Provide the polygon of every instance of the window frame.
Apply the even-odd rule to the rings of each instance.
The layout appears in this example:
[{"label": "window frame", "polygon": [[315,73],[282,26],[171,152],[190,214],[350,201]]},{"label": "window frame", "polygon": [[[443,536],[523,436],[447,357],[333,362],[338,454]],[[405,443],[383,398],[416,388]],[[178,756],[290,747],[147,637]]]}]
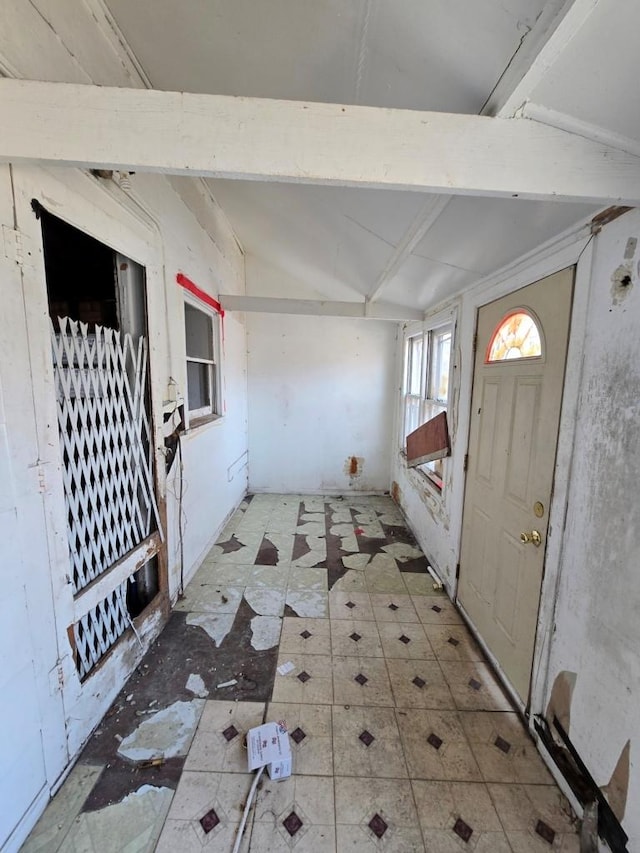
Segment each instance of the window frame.
[{"label": "window frame", "polygon": [[[455,340],[456,324],[455,316],[451,314],[425,327],[408,331],[405,338],[404,355],[404,368],[401,421],[402,425],[401,442],[401,452],[406,455],[406,438],[409,433],[443,411],[448,412],[450,404],[453,373],[453,359],[452,354]],[[436,374],[441,374],[438,365],[441,357],[435,357],[435,343],[446,333],[450,334],[449,359],[447,378],[447,399],[443,400],[434,393],[435,380]],[[441,494],[444,490],[445,476],[445,459],[424,463],[413,469],[418,472]],[[416,389],[411,387],[414,364],[413,349],[417,340],[421,340],[420,393],[413,393]],[[416,408],[416,403],[418,408],[418,422],[414,425],[410,424],[410,405]]]},{"label": "window frame", "polygon": [[[504,315],[496,325],[489,339],[485,352],[484,365],[489,366],[511,362],[515,363],[524,362],[544,362],[546,357],[546,343],[544,335],[544,330],[540,320],[536,313],[530,308],[525,306],[520,306],[512,309]],[[540,353],[528,356],[516,356],[501,358],[491,359],[490,356],[493,345],[498,335],[505,324],[513,317],[525,314],[532,322],[539,341]]]},{"label": "window frame", "polygon": [[[218,313],[201,301],[185,295],[183,302],[183,322],[185,338],[185,390],[184,401],[185,419],[187,428],[192,428],[222,418],[221,390],[220,339],[220,317]],[[208,320],[211,337],[211,347],[212,359],[188,355],[187,306],[191,309],[202,313]],[[188,367],[189,363],[204,364],[210,366],[207,372],[209,403],[196,409],[190,409],[189,400]]]}]

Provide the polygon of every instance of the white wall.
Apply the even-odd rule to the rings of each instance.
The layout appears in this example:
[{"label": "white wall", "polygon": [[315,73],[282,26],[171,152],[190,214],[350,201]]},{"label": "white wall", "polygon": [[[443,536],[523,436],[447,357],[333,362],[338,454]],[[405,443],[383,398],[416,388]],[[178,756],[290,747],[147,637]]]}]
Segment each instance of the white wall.
[{"label": "white wall", "polygon": [[[249,450],[250,490],[277,492],[313,492],[388,491],[390,477],[390,451],[394,416],[396,373],[395,368],[396,324],[377,321],[322,317],[247,314],[249,355]],[[353,477],[348,474],[351,457],[358,457],[358,475]]]},{"label": "white wall", "polygon": [[[640,763],[637,755],[640,744],[640,553],[638,534],[640,527],[640,251],[632,241],[640,244],[640,212],[634,210],[607,226],[595,241],[591,292],[583,350],[584,362],[575,435],[575,442],[548,682],[548,699],[557,674],[564,671],[577,675],[570,710],[570,737],[599,786],[607,785],[627,741],[631,740],[631,768],[624,827],[631,839],[628,850],[640,850]],[[631,281],[626,288],[615,284],[627,274]]]}]

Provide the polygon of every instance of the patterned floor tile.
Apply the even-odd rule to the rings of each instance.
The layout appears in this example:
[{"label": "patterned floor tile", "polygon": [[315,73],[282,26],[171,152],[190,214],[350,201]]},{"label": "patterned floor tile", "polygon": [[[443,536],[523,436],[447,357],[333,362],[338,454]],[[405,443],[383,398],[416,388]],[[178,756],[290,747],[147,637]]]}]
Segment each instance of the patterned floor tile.
[{"label": "patterned floor tile", "polygon": [[331,652],[330,619],[293,617],[284,617],[279,650],[281,656],[294,656],[298,654],[323,655],[329,656]]},{"label": "patterned floor tile", "polygon": [[482,776],[469,745],[460,721],[454,711],[397,709],[396,714],[410,776],[414,779],[460,781],[482,781]]},{"label": "patterned floor tile", "polygon": [[[297,654],[291,661],[294,665],[294,669],[286,675],[276,674],[272,698],[273,702],[323,704],[333,704],[333,683],[331,659],[326,656]],[[278,659],[278,666],[290,661],[289,655],[281,655]]]},{"label": "patterned floor tile", "polygon": [[376,623],[372,621],[342,619],[331,621],[331,646],[333,655],[367,657],[383,657],[383,651]]},{"label": "patterned floor tile", "polygon": [[488,788],[497,812],[515,853],[533,853],[546,850],[576,851],[580,849],[577,821],[566,799],[555,785],[523,785],[489,784]]},{"label": "patterned floor tile", "polygon": [[333,781],[331,777],[307,776],[294,776],[276,783],[266,780],[257,797],[254,822],[251,834],[251,851],[285,851],[294,850],[298,853],[332,853],[336,850],[335,833],[335,815]]},{"label": "patterned floor tile", "polygon": [[332,662],[334,693],[334,703],[339,705],[393,706],[393,698],[385,661],[381,658],[366,658],[334,656]]},{"label": "patterned floor tile", "polygon": [[475,757],[486,782],[552,784],[552,778],[517,714],[512,712],[461,712],[460,718]]},{"label": "patterned floor tile", "polygon": [[373,610],[371,606],[370,596],[366,593],[354,593],[335,591],[329,592],[329,611],[331,619],[343,619],[374,620]]},{"label": "patterned floor tile", "polygon": [[438,660],[447,661],[484,661],[484,655],[472,637],[466,626],[462,624],[450,625],[436,625],[424,624],[425,631]]},{"label": "patterned floor tile", "polygon": [[184,771],[172,802],[168,817],[157,846],[156,853],[189,853],[202,850],[215,851],[232,849],[243,810],[243,804],[249,792],[252,778],[247,774]]},{"label": "patterned floor tile", "polygon": [[247,752],[244,740],[249,729],[262,724],[265,707],[264,703],[224,701],[207,701],[185,764],[186,769],[196,771],[214,771],[242,773],[247,771]]},{"label": "patterned floor tile", "polygon": [[357,776],[377,778],[407,778],[407,769],[400,737],[393,709],[334,705],[333,710],[333,738],[336,776]]},{"label": "patterned floor tile", "polygon": [[475,853],[509,853],[510,848],[486,786],[476,783],[413,781],[412,785],[419,817],[427,850],[442,853],[457,853],[461,850],[471,850]]},{"label": "patterned floor tile", "polygon": [[378,623],[389,622],[419,622],[418,617],[414,607],[410,596],[406,592],[401,594],[391,593],[381,593],[371,594],[370,598],[375,618]]},{"label": "patterned floor tile", "polygon": [[329,705],[295,704],[271,702],[268,707],[267,719],[273,721],[284,721],[288,731],[293,760],[293,775],[333,776],[332,711]]},{"label": "patterned floor tile", "polygon": [[396,708],[455,709],[455,703],[437,661],[431,660],[390,660],[388,667]]},{"label": "patterned floor tile", "polygon": [[361,852],[386,850],[395,853],[424,850],[410,783],[403,780],[366,778],[336,778],[335,785],[338,850],[342,851],[349,850]]},{"label": "patterned floor tile", "polygon": [[390,659],[419,659],[423,660],[436,659],[422,626],[415,622],[378,622],[377,625],[385,658]]},{"label": "patterned floor tile", "polygon": [[[421,622],[430,625],[459,625],[463,624],[463,620],[454,604],[446,597],[435,598],[435,596],[417,595],[412,598],[414,606]],[[409,575],[405,575],[405,582],[407,582]]]},{"label": "patterned floor tile", "polygon": [[457,706],[459,710],[498,711],[509,711],[513,710],[511,703],[497,681],[488,664],[481,662],[461,662],[440,660],[441,668],[451,691]]}]

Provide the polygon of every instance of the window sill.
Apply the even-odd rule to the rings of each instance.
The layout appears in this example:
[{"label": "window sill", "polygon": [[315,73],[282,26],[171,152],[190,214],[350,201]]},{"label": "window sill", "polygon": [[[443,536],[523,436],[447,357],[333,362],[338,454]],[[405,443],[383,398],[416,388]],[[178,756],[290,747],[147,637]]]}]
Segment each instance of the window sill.
[{"label": "window sill", "polygon": [[429,487],[435,496],[442,498],[443,496],[443,481],[436,473],[428,473],[418,467],[414,468],[409,468],[407,461],[407,456],[405,450],[400,450],[400,456],[407,472],[411,471],[416,473]]},{"label": "window sill", "polygon": [[185,433],[188,434],[199,430],[205,426],[223,421],[223,416],[218,414],[209,414],[207,415],[203,415],[196,418],[190,419],[188,428]]}]

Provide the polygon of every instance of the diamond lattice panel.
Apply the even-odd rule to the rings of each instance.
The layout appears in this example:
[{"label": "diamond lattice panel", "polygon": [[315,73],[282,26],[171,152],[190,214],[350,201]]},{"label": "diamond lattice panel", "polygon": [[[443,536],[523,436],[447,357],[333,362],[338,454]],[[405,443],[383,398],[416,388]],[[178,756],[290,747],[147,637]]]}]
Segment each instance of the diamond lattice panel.
[{"label": "diamond lattice panel", "polygon": [[149,415],[145,410],[146,364],[146,342],[142,336],[135,345],[129,335],[120,336],[117,331],[97,326],[90,333],[86,324],[62,317],[59,333],[52,332],[53,356],[57,387],[59,431],[63,458],[63,473],[74,590],[76,594],[150,534],[158,522],[153,486]]},{"label": "diamond lattice panel", "polygon": [[126,605],[126,593],[127,581],[124,581],[95,607],[84,616],[74,626],[74,632],[77,654],[76,664],[81,678],[87,675],[104,654],[109,650],[128,627],[130,620]]}]

